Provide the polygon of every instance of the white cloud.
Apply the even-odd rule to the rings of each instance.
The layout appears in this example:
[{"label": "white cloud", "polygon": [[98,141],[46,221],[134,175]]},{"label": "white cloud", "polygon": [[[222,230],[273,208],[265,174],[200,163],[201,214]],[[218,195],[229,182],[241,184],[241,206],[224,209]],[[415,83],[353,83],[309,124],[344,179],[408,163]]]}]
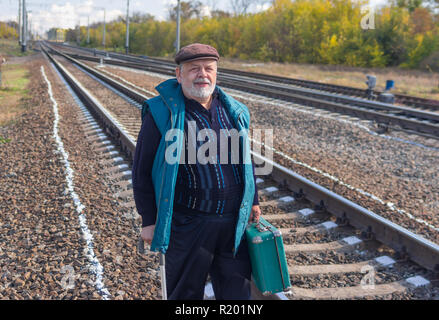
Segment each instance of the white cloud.
[{"label": "white cloud", "polygon": [[0,17],[0,21],[17,21],[17,15],[9,14],[1,14]]},{"label": "white cloud", "polygon": [[163,1],[164,3],[164,7],[167,7],[173,5],[171,6],[176,6],[178,3],[178,1],[176,0],[167,0]]},{"label": "white cloud", "polygon": [[264,11],[270,8],[271,7],[271,3],[269,2],[268,2],[261,4],[257,4],[255,10],[257,12]]},{"label": "white cloud", "polygon": [[201,5],[200,15],[204,17],[209,17],[211,16],[211,12],[209,7],[207,5],[203,5],[202,7]]},{"label": "white cloud", "polygon": [[130,5],[130,11],[132,10],[131,8],[141,8],[142,6],[142,2],[140,1],[135,1],[131,4]]},{"label": "white cloud", "polygon": [[[48,10],[41,10],[30,13],[30,18],[32,22],[32,29],[37,31],[39,34],[43,34],[52,27],[63,28],[75,28],[79,23],[83,26],[87,25],[87,20],[89,16],[90,23],[100,22],[104,20],[104,11],[102,7],[95,6],[94,1],[92,0],[86,0],[74,5],[70,2],[65,3],[60,5],[56,4],[52,4]],[[125,15],[126,13],[119,9],[106,9],[105,18],[107,22],[115,19],[121,15]]]},{"label": "white cloud", "polygon": [[85,2],[80,5],[77,9],[78,14],[86,16],[90,15],[93,11],[94,3],[92,0],[86,0]]}]

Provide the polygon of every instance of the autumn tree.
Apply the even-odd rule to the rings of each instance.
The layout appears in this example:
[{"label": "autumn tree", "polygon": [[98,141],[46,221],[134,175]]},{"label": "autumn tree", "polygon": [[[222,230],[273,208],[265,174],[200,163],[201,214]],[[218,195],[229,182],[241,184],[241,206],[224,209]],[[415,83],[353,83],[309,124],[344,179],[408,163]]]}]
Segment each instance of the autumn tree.
[{"label": "autumn tree", "polygon": [[[154,16],[148,13],[134,12],[133,12],[130,17],[130,23],[141,23],[146,22],[152,20],[154,20]],[[125,20],[125,17],[124,18]]]},{"label": "autumn tree", "polygon": [[422,8],[417,8],[414,10],[410,16],[410,18],[412,26],[412,33],[415,34],[424,34],[428,32],[429,31],[433,30],[434,26],[433,16],[432,16],[430,12],[427,8],[424,8],[420,7]]},{"label": "autumn tree", "polygon": [[[419,7],[415,1],[411,5],[394,3],[378,8],[374,14],[374,27],[370,29],[363,29],[362,24],[363,14],[361,8],[368,2],[364,0],[274,0],[268,9],[254,14],[248,14],[248,7],[244,10],[247,14],[233,14],[221,11],[213,6],[209,16],[201,16],[202,9],[209,1],[182,1],[181,46],[196,42],[207,43],[217,48],[221,56],[235,58],[266,61],[329,64],[369,67],[401,66],[413,68],[425,65],[434,66],[439,54],[439,16],[430,8],[425,6],[426,0]],[[151,56],[173,56],[175,52],[174,44],[176,35],[176,6],[170,8],[170,21],[158,21],[149,15],[133,14],[130,26],[130,44],[131,52]],[[120,18],[107,23],[107,45],[115,50],[122,50],[125,37],[124,19]],[[102,40],[102,23],[96,23],[90,27],[90,47],[100,47]],[[81,41],[85,46],[86,28],[81,28]],[[77,39],[70,34],[69,38]]]},{"label": "autumn tree", "polygon": [[0,38],[1,38],[11,39],[19,37],[16,29],[16,24],[14,24],[11,22],[0,22]]},{"label": "autumn tree", "polygon": [[412,12],[417,8],[421,6],[423,2],[423,0],[394,0],[394,1],[398,7],[402,8],[406,8],[411,12]]}]

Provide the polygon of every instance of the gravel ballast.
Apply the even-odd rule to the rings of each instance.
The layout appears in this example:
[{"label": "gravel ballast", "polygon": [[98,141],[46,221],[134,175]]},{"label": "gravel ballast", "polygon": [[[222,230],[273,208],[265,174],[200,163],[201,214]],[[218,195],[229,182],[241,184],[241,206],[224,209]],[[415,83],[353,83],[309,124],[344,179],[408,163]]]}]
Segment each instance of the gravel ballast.
[{"label": "gravel ballast", "polygon": [[93,239],[93,248],[97,259],[103,267],[103,284],[108,290],[110,299],[159,299],[159,279],[157,275],[158,262],[155,254],[139,255],[136,251],[140,225],[139,219],[133,221],[132,209],[123,206],[123,201],[114,197],[114,184],[104,172],[103,162],[107,154],[95,152],[96,145],[87,139],[81,124],[81,111],[46,59],[39,59],[30,64],[31,76],[29,109],[13,126],[1,129],[3,136],[12,140],[0,147],[2,174],[0,178],[0,210],[2,217],[0,226],[1,283],[0,298],[7,299],[103,299],[102,292],[97,289],[94,270],[86,254],[86,242],[80,226],[74,202],[66,189],[65,165],[61,162],[53,135],[54,115],[46,84],[39,69],[43,65],[48,79],[51,83],[54,97],[58,104],[59,120],[59,134],[74,174],[75,191],[84,207],[86,222]]}]

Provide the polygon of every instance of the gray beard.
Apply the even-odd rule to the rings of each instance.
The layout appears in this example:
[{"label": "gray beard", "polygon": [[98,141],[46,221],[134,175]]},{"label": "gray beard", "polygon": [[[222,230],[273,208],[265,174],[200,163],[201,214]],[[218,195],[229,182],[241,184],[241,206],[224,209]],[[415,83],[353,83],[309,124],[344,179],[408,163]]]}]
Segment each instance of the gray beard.
[{"label": "gray beard", "polygon": [[190,95],[197,98],[207,99],[213,92],[215,88],[215,84],[210,84],[210,86],[206,88],[196,88],[193,83],[192,83],[191,87],[184,87],[185,91],[189,93],[189,95]]}]

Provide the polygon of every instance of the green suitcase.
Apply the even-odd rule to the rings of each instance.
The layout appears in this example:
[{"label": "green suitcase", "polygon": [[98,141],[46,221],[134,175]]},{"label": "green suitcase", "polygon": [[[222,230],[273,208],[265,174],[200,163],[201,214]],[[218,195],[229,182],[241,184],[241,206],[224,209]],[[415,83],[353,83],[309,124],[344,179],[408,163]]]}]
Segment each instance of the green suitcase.
[{"label": "green suitcase", "polygon": [[287,263],[283,244],[281,232],[265,220],[264,218],[260,217],[259,223],[252,223],[247,226],[246,233],[247,240],[251,262],[253,278],[256,286],[263,295],[268,295],[289,290],[291,286],[289,276]]}]

